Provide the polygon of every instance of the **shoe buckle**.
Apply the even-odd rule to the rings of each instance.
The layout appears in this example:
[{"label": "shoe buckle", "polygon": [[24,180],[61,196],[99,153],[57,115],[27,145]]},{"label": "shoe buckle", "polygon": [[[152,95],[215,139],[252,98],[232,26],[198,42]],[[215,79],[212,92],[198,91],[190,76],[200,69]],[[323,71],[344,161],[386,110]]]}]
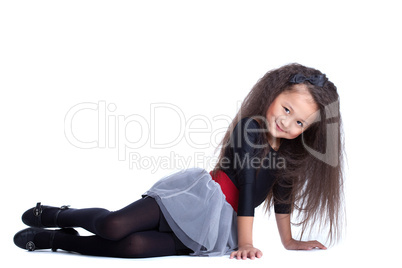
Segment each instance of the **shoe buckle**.
[{"label": "shoe buckle", "polygon": [[42,210],[41,202],[38,202],[36,206],[33,210],[34,217],[35,215],[37,218],[40,214],[41,216]]},{"label": "shoe buckle", "polygon": [[29,241],[28,243],[27,241],[26,248],[28,251],[34,251],[35,249],[35,244],[31,241]]}]

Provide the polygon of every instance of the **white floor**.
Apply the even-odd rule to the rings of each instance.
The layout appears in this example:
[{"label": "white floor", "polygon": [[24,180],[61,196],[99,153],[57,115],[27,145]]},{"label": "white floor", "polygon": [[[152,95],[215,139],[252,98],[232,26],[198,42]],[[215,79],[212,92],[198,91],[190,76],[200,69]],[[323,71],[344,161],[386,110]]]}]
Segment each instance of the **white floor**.
[{"label": "white floor", "polygon": [[349,267],[349,265],[369,265],[389,267],[400,267],[395,254],[398,253],[396,249],[384,247],[378,248],[374,248],[366,245],[348,246],[345,245],[324,251],[315,250],[307,252],[305,251],[287,251],[279,247],[270,246],[268,242],[260,247],[263,251],[264,255],[261,259],[251,260],[231,260],[226,257],[201,257],[181,256],[143,259],[123,259],[105,258],[84,256],[70,253],[60,252],[54,253],[49,251],[43,252],[29,252],[20,250],[8,242],[8,248],[2,251],[2,259],[3,263],[11,263],[19,267],[23,266],[36,267],[50,267],[56,265],[61,268],[77,266],[82,267],[86,265],[93,267],[131,267],[134,265],[146,265],[150,267],[158,267],[168,265],[174,265],[180,267],[220,267],[229,265],[232,267],[244,267],[244,265],[256,267],[324,267]]}]

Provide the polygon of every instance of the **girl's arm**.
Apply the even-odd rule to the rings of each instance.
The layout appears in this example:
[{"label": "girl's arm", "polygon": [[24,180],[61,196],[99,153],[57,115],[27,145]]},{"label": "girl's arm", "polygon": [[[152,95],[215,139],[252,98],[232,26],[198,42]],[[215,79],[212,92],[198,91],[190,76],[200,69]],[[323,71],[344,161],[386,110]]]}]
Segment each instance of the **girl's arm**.
[{"label": "girl's arm", "polygon": [[291,250],[310,250],[314,248],[326,249],[326,247],[319,242],[317,241],[302,241],[294,240],[291,233],[290,214],[275,214],[277,223],[278,229],[282,243],[286,249]]},{"label": "girl's arm", "polygon": [[262,252],[256,248],[253,247],[252,233],[253,227],[253,223],[254,217],[250,216],[237,216],[238,230],[238,250],[231,253],[230,258],[238,257],[236,259],[247,259],[247,257],[254,260],[256,256],[258,258],[262,257]]}]

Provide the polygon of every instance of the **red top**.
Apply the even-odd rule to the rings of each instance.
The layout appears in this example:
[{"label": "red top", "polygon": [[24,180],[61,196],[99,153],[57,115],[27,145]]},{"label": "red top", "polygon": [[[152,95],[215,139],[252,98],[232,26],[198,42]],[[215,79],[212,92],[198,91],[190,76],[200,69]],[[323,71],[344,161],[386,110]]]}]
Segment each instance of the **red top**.
[{"label": "red top", "polygon": [[218,169],[215,175],[216,176],[212,176],[212,171],[210,171],[210,174],[213,180],[217,182],[220,186],[224,195],[225,195],[226,199],[227,202],[231,205],[233,209],[237,212],[238,209],[239,191],[238,189],[232,181],[227,175],[226,173]]}]

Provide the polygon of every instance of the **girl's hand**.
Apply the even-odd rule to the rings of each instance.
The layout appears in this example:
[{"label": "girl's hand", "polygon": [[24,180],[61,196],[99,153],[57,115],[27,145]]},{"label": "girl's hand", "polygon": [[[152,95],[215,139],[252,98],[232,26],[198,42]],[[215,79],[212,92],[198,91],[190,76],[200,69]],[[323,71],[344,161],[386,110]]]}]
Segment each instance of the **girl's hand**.
[{"label": "girl's hand", "polygon": [[310,250],[314,248],[324,249],[328,249],[326,247],[319,242],[315,240],[313,241],[300,241],[292,239],[290,241],[285,244],[284,245],[287,250]]},{"label": "girl's hand", "polygon": [[235,257],[239,260],[241,259],[246,260],[247,258],[254,259],[256,258],[254,257],[260,258],[262,257],[262,253],[259,249],[255,248],[251,245],[244,245],[246,246],[238,247],[240,248],[236,251],[231,253],[230,258],[231,259],[235,258]]}]

